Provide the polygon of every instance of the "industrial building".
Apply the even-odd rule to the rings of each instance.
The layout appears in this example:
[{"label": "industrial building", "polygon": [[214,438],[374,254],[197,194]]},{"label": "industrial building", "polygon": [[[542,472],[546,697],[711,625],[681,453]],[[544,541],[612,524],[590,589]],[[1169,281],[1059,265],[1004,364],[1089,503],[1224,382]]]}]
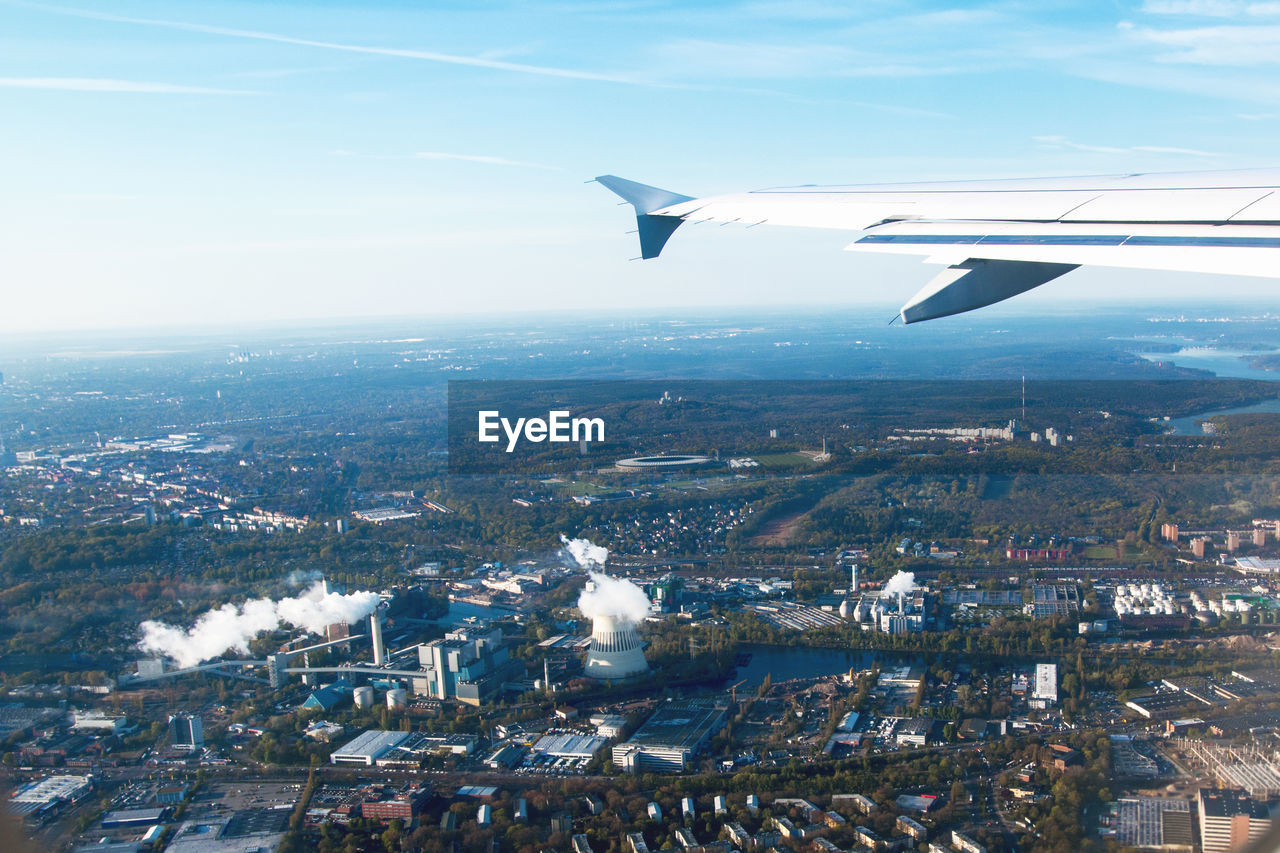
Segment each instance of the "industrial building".
[{"label": "industrial building", "polygon": [[281,842],[287,829],[290,813],[288,809],[261,809],[236,812],[229,817],[213,817],[190,820],[179,826],[165,853],[243,853],[248,850],[274,850]]},{"label": "industrial building", "polygon": [[1058,703],[1058,688],[1057,665],[1052,663],[1042,663],[1036,665],[1034,686],[1031,701],[1032,706],[1043,708]]},{"label": "industrial building", "polygon": [[104,829],[148,827],[164,821],[169,811],[165,806],[160,808],[144,808],[110,811],[101,819],[101,827]]},{"label": "industrial building", "polygon": [[61,775],[49,777],[28,783],[17,789],[9,799],[8,808],[10,814],[32,822],[37,822],[60,811],[63,806],[79,801],[92,792],[92,782],[89,776],[77,776]]},{"label": "industrial building", "polygon": [[605,738],[614,738],[622,734],[625,729],[626,721],[621,715],[601,714],[590,717],[589,722],[596,727],[597,734]]},{"label": "industrial building", "polygon": [[321,710],[326,711],[330,710],[351,697],[352,685],[344,679],[339,680],[316,690],[300,705],[302,710]]},{"label": "industrial building", "polygon": [[1055,616],[1070,617],[1080,611],[1080,601],[1079,588],[1074,584],[1031,584],[1031,601],[1024,606],[1024,611],[1034,619],[1047,619]]},{"label": "industrial building", "polygon": [[1118,800],[1116,808],[1116,843],[1128,847],[1159,848],[1193,848],[1193,837],[1190,804],[1186,799],[1170,797],[1129,797]]},{"label": "industrial building", "polygon": [[561,733],[550,733],[540,738],[532,747],[533,752],[559,758],[570,758],[589,761],[606,742],[606,737],[563,732]]},{"label": "industrial building", "polygon": [[410,738],[410,733],[373,730],[367,730],[346,745],[331,754],[330,758],[331,764],[351,764],[369,766],[374,766],[376,761]]},{"label": "industrial building", "polygon": [[465,628],[450,632],[443,638],[418,647],[421,672],[413,678],[414,693],[441,699],[455,699],[464,703],[479,706],[499,692],[505,683],[523,678],[524,669],[520,662],[511,659],[500,629],[484,629]]},{"label": "industrial building", "polygon": [[704,746],[726,724],[728,705],[710,700],[686,700],[664,702],[629,740],[612,748],[612,762],[626,772],[680,772],[688,768],[691,761]]},{"label": "industrial building", "polygon": [[893,730],[894,738],[899,745],[925,746],[930,742],[935,726],[935,721],[927,717],[905,718],[897,723]]},{"label": "industrial building", "polygon": [[926,594],[923,589],[917,588],[911,591],[910,597],[879,592],[860,595],[855,602],[846,601],[840,605],[840,615],[853,621],[864,631],[871,631],[893,635],[922,632],[926,619]]},{"label": "industrial building", "polygon": [[126,725],[127,719],[122,716],[111,716],[98,711],[78,711],[73,714],[72,721],[72,729],[108,735],[120,734]]}]

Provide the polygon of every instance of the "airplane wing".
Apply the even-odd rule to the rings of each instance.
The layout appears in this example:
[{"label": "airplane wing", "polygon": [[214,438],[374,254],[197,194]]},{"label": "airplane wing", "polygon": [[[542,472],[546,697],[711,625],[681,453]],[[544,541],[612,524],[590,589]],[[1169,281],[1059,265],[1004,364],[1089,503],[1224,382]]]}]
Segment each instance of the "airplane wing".
[{"label": "airplane wing", "polygon": [[687,221],[825,228],[861,232],[846,250],[919,255],[946,268],[900,309],[906,324],[960,313],[1002,301],[1086,265],[1244,275],[1280,278],[1280,169],[989,181],[774,188],[738,194],[693,198],[609,175],[595,179],[635,208],[643,259],[656,258],[679,225]]}]

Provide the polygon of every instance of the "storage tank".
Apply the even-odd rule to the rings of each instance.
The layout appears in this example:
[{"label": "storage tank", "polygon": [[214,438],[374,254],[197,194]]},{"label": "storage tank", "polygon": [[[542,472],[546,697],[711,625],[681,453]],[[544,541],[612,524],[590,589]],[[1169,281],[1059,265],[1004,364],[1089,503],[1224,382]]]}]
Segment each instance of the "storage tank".
[{"label": "storage tank", "polygon": [[372,687],[368,686],[361,686],[353,689],[353,700],[356,708],[363,710],[371,708],[374,703],[374,691]]},{"label": "storage tank", "polygon": [[389,709],[401,709],[407,707],[407,690],[403,688],[394,688],[387,691],[386,698],[386,704]]}]

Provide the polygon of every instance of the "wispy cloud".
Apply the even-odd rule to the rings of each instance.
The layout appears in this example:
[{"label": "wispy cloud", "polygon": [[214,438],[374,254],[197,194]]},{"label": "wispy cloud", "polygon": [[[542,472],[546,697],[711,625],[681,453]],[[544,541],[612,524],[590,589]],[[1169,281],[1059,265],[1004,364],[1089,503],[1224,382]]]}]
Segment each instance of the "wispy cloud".
[{"label": "wispy cloud", "polygon": [[154,82],[124,80],[107,78],[53,77],[2,77],[0,81],[0,88],[14,88],[87,92],[166,94],[243,95],[254,95],[259,93],[250,91],[180,85]]},{"label": "wispy cloud", "polygon": [[1127,27],[1128,31],[1134,39],[1169,50],[1156,56],[1157,61],[1215,66],[1240,67],[1280,64],[1280,25],[1237,25],[1233,24],[1179,29],[1162,29],[1147,27]]},{"label": "wispy cloud", "polygon": [[143,197],[135,194],[117,193],[102,193],[81,192],[77,193],[58,193],[53,197],[60,200],[79,201],[114,201],[135,200]]},{"label": "wispy cloud", "polygon": [[1143,145],[1124,147],[1087,144],[1073,141],[1066,137],[1058,135],[1043,135],[1032,137],[1034,141],[1047,148],[1063,149],[1094,153],[1122,155],[1133,154],[1163,154],[1183,156],[1208,157],[1225,156],[1220,152],[1211,152],[1180,147]]},{"label": "wispy cloud", "polygon": [[818,0],[757,0],[743,4],[739,11],[753,17],[794,21],[833,21],[849,19],[864,14],[863,4],[856,4],[825,2]]},{"label": "wispy cloud", "polygon": [[336,156],[389,160],[408,159],[443,161],[459,161],[487,165],[528,168],[561,171],[562,167],[487,155],[427,151],[408,154],[381,154],[356,152],[339,149],[331,153]]},{"label": "wispy cloud", "polygon": [[417,152],[412,156],[416,159],[454,161],[462,161],[488,165],[511,166],[551,170],[561,170],[561,167],[483,155],[475,155],[439,152]]},{"label": "wispy cloud", "polygon": [[909,77],[938,75],[958,70],[942,63],[923,62],[896,56],[882,56],[836,44],[821,44],[810,42],[790,44],[774,44],[755,42],[733,42],[686,38],[673,40],[658,45],[654,52],[654,64],[687,75],[739,79],[743,78],[772,79],[839,77]]},{"label": "wispy cloud", "polygon": [[1139,10],[1145,14],[1196,17],[1232,18],[1248,16],[1259,17],[1280,15],[1280,2],[1242,2],[1238,0],[1147,0]]},{"label": "wispy cloud", "polygon": [[323,66],[248,70],[231,72],[226,75],[231,78],[256,79],[273,79],[286,78],[301,75],[339,71],[345,70],[342,65]]},{"label": "wispy cloud", "polygon": [[511,62],[479,56],[465,56],[432,51],[344,43],[300,38],[282,34],[160,19],[140,18],[73,8],[31,4],[31,8],[70,16],[103,21],[157,27],[234,38],[264,41],[338,51],[385,56],[535,75],[632,85],[668,87],[664,84],[634,76]]}]

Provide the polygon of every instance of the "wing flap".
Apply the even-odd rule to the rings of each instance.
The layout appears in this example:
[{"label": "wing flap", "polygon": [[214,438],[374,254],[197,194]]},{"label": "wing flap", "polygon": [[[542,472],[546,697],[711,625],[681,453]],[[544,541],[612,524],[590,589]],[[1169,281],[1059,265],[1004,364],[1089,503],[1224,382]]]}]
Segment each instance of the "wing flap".
[{"label": "wing flap", "polygon": [[900,317],[907,324],[958,314],[999,302],[1038,286],[1076,269],[1078,265],[1024,261],[1006,261],[971,258],[942,271],[900,309]]},{"label": "wing flap", "polygon": [[1148,224],[1016,223],[957,221],[917,221],[888,224],[875,228],[846,247],[849,251],[923,255],[932,263],[958,264],[973,258],[1254,276],[1280,278],[1280,229],[1264,226],[1205,226]]}]

